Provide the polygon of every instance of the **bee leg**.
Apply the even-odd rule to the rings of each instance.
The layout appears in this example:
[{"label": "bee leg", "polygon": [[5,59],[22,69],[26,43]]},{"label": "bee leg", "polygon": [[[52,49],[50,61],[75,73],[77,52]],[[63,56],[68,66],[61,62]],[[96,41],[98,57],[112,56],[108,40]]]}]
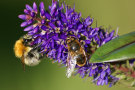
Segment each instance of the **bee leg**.
[{"label": "bee leg", "polygon": [[39,57],[39,60],[44,58],[48,58],[47,57],[45,54],[41,53]]},{"label": "bee leg", "polygon": [[40,50],[40,45],[41,47],[42,42],[40,43],[35,46],[34,46],[33,50],[38,49],[36,50]]},{"label": "bee leg", "polygon": [[21,57],[21,61],[23,68],[24,72],[25,70],[25,65],[24,60],[24,56]]}]

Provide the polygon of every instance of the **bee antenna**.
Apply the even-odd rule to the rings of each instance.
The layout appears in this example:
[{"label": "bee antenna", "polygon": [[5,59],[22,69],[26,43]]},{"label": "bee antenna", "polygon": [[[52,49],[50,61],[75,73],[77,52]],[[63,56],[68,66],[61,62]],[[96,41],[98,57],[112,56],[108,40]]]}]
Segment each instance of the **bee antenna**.
[{"label": "bee antenna", "polygon": [[45,54],[42,53],[39,58],[39,59],[46,58],[47,58]]}]

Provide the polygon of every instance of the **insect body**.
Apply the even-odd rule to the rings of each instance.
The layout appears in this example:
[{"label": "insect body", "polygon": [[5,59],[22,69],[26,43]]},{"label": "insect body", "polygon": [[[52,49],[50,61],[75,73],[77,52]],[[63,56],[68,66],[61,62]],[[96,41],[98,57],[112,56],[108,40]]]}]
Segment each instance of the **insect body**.
[{"label": "insect body", "polygon": [[39,48],[36,46],[30,46],[30,44],[32,41],[32,37],[28,35],[24,35],[23,37],[16,41],[14,48],[15,56],[19,58],[20,58],[22,63],[27,65],[30,66],[34,66],[38,64],[40,64],[38,63],[42,60],[40,60],[41,56],[39,52]]},{"label": "insect body", "polygon": [[87,60],[86,54],[82,46],[78,40],[76,38],[72,37],[68,37],[66,41],[68,51],[67,66],[67,73],[66,73],[68,78],[69,78],[74,70],[74,69],[76,65],[76,64],[81,67],[85,65]]}]

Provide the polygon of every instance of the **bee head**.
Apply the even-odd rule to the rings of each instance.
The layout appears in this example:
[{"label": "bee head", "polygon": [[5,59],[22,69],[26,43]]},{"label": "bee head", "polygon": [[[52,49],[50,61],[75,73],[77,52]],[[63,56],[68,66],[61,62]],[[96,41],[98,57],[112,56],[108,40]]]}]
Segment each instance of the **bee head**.
[{"label": "bee head", "polygon": [[32,36],[31,36],[27,34],[23,36],[23,44],[26,46],[30,46],[31,42],[33,41]]}]

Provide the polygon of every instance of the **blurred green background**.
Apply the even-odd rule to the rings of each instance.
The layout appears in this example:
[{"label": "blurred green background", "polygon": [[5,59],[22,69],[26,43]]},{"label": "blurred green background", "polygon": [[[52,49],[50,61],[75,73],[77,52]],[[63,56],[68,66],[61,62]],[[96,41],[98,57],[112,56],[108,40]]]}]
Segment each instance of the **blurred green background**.
[{"label": "blurred green background", "polygon": [[[23,13],[23,9],[25,8],[25,4],[30,4],[31,6],[34,0],[1,0],[0,3],[0,21],[1,19],[0,26],[0,52],[0,61],[0,90],[100,90],[122,90],[131,90],[128,88],[123,87],[125,86],[115,86],[111,88],[108,88],[108,86],[97,86],[93,84],[92,85],[89,77],[86,81],[86,78],[83,79],[78,76],[67,79],[65,75],[65,68],[61,68],[57,63],[53,64],[52,64],[50,60],[44,59],[38,66],[32,67],[26,67],[26,71],[24,72],[22,68],[22,64],[21,64],[19,59],[18,59],[14,56],[13,47],[15,42],[18,38],[24,34],[23,30],[24,29],[20,27],[20,22],[21,24],[22,20],[18,19],[18,15]],[[95,23],[97,20],[97,25],[100,26],[107,28],[111,26],[113,30],[119,27],[119,35],[120,35],[133,31],[135,31],[135,0],[65,0],[66,4],[68,4],[73,7],[74,3],[75,4],[76,10],[77,12],[81,12],[83,17],[85,17],[90,16],[94,18],[94,22],[93,27],[97,26],[96,25]],[[42,1],[45,3],[46,9],[50,3],[51,5],[51,0],[44,0]],[[35,0],[36,3],[39,4],[41,0]],[[60,0],[61,3],[64,0]]]}]

